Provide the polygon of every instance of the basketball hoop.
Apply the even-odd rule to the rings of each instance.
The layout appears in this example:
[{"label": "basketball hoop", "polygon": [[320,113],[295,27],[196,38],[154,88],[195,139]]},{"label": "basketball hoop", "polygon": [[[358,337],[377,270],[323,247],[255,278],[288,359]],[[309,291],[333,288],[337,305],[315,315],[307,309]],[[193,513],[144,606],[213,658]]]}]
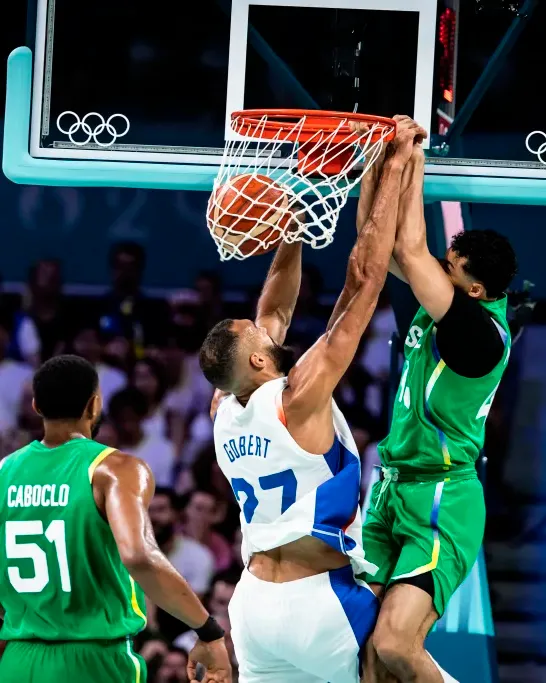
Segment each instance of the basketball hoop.
[{"label": "basketball hoop", "polygon": [[[384,143],[394,139],[397,124],[392,119],[354,113],[313,110],[260,109],[234,112],[231,117],[231,127],[235,134],[235,139],[227,140],[219,172],[215,180],[207,211],[207,224],[223,261],[232,258],[243,259],[253,254],[267,252],[273,242],[270,235],[267,244],[253,235],[253,246],[244,250],[238,249],[237,240],[248,238],[248,230],[237,230],[238,213],[229,209],[236,204],[240,210],[242,199],[250,207],[260,204],[260,196],[246,196],[244,188],[248,185],[243,183],[236,199],[227,206],[220,204],[221,188],[237,176],[270,177],[285,193],[286,200],[282,205],[282,216],[290,215],[290,220],[279,220],[276,241],[282,239],[287,242],[302,241],[316,249],[326,247],[332,242],[340,210],[345,205],[350,191],[368,171],[380,154]],[[349,122],[368,124],[363,132],[350,130]],[[252,212],[245,211],[246,224]]]}]

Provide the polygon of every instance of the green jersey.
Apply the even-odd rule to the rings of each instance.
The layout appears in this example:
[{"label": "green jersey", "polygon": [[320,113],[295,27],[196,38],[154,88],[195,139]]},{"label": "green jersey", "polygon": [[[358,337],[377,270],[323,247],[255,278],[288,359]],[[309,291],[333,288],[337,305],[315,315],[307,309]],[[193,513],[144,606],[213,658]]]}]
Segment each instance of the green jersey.
[{"label": "green jersey", "polygon": [[414,318],[404,345],[405,359],[399,388],[396,396],[390,433],[378,446],[382,465],[409,472],[439,472],[474,464],[484,444],[486,419],[509,358],[511,339],[506,314],[507,301],[504,297],[492,302],[479,301],[481,305],[488,310],[504,341],[505,347],[502,359],[488,375],[480,378],[466,378],[451,371],[440,357],[435,342],[436,328],[433,320],[422,307]]},{"label": "green jersey", "polygon": [[90,440],[77,438],[55,448],[49,448],[36,441],[7,457],[0,464],[0,604],[5,610],[4,624],[0,632],[0,639],[9,640],[35,639],[57,641],[116,639],[135,634],[146,625],[144,595],[123,566],[111,529],[96,507],[91,484],[95,467],[114,450]]}]

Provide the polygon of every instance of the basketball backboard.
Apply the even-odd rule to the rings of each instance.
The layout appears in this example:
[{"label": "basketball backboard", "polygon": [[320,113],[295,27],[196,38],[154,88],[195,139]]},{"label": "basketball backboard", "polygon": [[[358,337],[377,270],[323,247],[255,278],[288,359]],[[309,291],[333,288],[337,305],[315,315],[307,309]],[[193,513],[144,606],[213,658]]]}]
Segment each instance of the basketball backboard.
[{"label": "basketball backboard", "polygon": [[[157,1],[152,7],[142,0],[96,0],[84,9],[69,0],[32,0],[35,18],[28,46],[33,52],[30,134],[27,152],[33,160],[63,162],[62,169],[72,168],[73,180],[87,168],[95,181],[99,170],[110,168],[118,178],[125,177],[125,164],[139,165],[157,173],[150,186],[209,188],[224,147],[232,111],[251,107],[314,108],[380,114],[410,113],[429,129],[427,184],[436,188],[436,198],[462,198],[501,201],[510,195],[515,202],[521,187],[523,200],[546,204],[546,167],[536,153],[546,138],[537,135],[525,144],[530,132],[546,130],[546,93],[533,79],[538,66],[546,61],[546,48],[541,35],[546,22],[546,5],[536,0],[248,0],[202,0],[190,4]],[[13,76],[8,84],[8,110],[15,112],[18,84]],[[6,174],[19,182],[32,174],[18,174],[5,160]],[[53,181],[55,164],[43,164]],[[470,197],[460,197],[463,187],[470,188]],[[172,182],[160,183],[163,170]],[[172,178],[174,170],[184,171]]]}]

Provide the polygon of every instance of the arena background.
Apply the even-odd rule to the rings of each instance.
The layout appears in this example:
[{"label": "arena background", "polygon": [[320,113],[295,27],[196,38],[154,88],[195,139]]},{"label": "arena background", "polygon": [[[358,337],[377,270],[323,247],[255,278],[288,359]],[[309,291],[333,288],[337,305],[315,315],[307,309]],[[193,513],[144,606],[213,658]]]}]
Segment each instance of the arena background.
[{"label": "arena background", "polygon": [[[220,264],[204,222],[207,193],[117,188],[48,187],[15,185],[0,174],[0,277],[0,458],[33,438],[40,438],[40,424],[30,410],[29,382],[35,365],[55,353],[72,350],[96,362],[107,397],[118,395],[101,434],[102,442],[138,453],[153,463],[167,452],[177,461],[176,476],[162,485],[152,508],[153,519],[172,560],[229,629],[226,607],[241,570],[236,508],[230,489],[215,466],[207,409],[211,390],[197,368],[196,352],[208,326],[228,315],[250,315],[270,258]],[[466,229],[493,228],[511,238],[521,267],[511,298],[517,341],[508,370],[489,417],[485,459],[480,468],[486,485],[489,518],[484,550],[495,635],[486,650],[475,651],[451,623],[443,629],[461,681],[499,680],[503,683],[546,683],[546,328],[545,207],[478,203],[442,207],[438,203],[426,205],[431,244],[439,254],[454,225],[464,222]],[[376,457],[375,444],[385,434],[396,372],[392,372],[389,342],[398,328],[402,336],[413,304],[396,284],[389,283],[360,351],[336,395],[347,414],[363,455],[363,498]],[[289,341],[301,352],[320,334],[344,275],[345,261],[354,236],[355,199],[343,210],[334,244],[322,253],[306,249],[304,284]],[[484,105],[465,133],[467,145],[480,149],[484,158],[494,158],[500,145],[510,159],[522,136],[502,133],[494,123],[500,119],[522,120],[545,94],[528,67],[518,73],[528,93],[525,101],[496,97]],[[192,637],[151,605],[149,629],[138,640],[142,655],[149,661],[151,683],[186,682],[184,660]],[[0,29],[0,57],[4,65],[11,50],[25,43],[27,17],[22,2],[4,9]],[[535,44],[520,39],[513,64],[532,64]],[[129,310],[116,294],[116,278],[125,279],[125,294],[134,294],[138,303]],[[96,41],[93,27],[82,18],[78,40]],[[487,59],[479,44],[475,46],[476,61],[486,65]],[[497,0],[494,16],[515,4]],[[1,69],[0,100],[5,98],[5,71]],[[488,670],[483,679],[475,674],[482,665]],[[145,416],[139,412],[143,400],[148,409]],[[531,283],[529,296],[520,293]]]}]

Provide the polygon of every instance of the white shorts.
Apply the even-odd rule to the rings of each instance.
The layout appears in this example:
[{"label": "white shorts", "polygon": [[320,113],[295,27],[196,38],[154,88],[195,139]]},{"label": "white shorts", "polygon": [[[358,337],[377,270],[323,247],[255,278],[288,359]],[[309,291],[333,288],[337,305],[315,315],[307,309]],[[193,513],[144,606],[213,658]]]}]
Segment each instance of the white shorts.
[{"label": "white shorts", "polygon": [[370,589],[359,585],[355,582],[351,565],[337,570],[286,583],[271,583],[260,580],[245,570],[229,605],[232,637],[239,666],[239,683],[358,683],[360,679],[360,666],[365,644],[372,632],[378,615],[379,603]]}]

